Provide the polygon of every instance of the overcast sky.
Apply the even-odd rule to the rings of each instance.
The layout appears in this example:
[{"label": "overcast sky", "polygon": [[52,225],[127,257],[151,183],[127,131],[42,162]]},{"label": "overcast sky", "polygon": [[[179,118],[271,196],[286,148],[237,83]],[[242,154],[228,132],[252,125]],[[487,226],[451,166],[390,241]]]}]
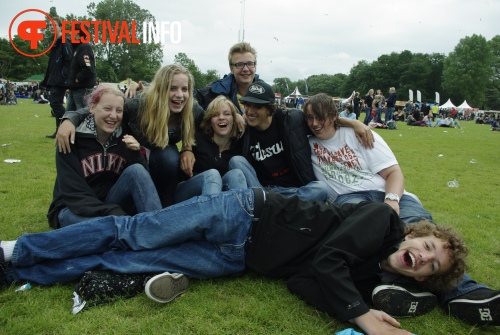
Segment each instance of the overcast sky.
[{"label": "overcast sky", "polygon": [[[348,74],[351,68],[361,60],[372,62],[382,55],[408,50],[414,53],[450,53],[462,38],[475,34],[482,35],[488,40],[500,33],[500,0],[413,0],[379,1],[355,0],[344,1],[312,0],[292,0],[284,1],[262,0],[246,0],[244,14],[244,40],[256,48],[258,55],[257,73],[265,80],[270,82],[276,77],[287,77],[295,81],[316,74]],[[171,63],[178,52],[185,52],[204,73],[209,69],[215,69],[222,75],[229,72],[227,54],[230,47],[239,41],[240,28],[242,24],[242,0],[185,0],[181,1],[157,0],[136,1],[141,8],[149,10],[158,21],[179,21],[181,26],[181,41],[176,45],[167,40],[163,48],[164,54],[163,65]],[[87,15],[86,7],[89,1],[67,0],[27,1],[3,1],[0,13],[0,36],[7,38],[10,23],[19,12],[32,8],[47,11],[54,5],[61,16],[71,13],[77,15]]]}]

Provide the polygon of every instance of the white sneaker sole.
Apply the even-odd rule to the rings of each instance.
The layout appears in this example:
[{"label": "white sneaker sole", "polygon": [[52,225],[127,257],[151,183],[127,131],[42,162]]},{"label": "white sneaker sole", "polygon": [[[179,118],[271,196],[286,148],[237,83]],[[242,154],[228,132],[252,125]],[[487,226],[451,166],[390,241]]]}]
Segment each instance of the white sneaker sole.
[{"label": "white sneaker sole", "polygon": [[178,273],[172,273],[166,272],[155,276],[148,280],[145,286],[145,292],[148,298],[156,302],[161,303],[167,303],[172,301],[178,296],[183,293],[188,289],[189,285],[189,279],[185,275]]}]

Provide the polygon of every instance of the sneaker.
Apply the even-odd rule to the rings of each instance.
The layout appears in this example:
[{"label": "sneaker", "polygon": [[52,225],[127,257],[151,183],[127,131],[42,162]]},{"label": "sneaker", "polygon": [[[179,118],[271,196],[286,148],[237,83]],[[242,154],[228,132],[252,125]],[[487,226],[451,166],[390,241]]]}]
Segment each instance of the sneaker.
[{"label": "sneaker", "polygon": [[379,285],[372,291],[372,301],[376,307],[394,317],[412,317],[422,315],[429,312],[437,306],[437,298],[434,294],[427,292],[411,292],[401,286],[389,285]]},{"label": "sneaker", "polygon": [[485,288],[481,288],[470,292],[456,299],[449,301],[448,306],[450,315],[454,316],[467,323],[475,325],[489,325],[500,326],[500,292]]},{"label": "sneaker", "polygon": [[189,279],[185,275],[178,273],[172,273],[166,272],[155,276],[148,280],[145,287],[145,292],[148,297],[153,300],[160,303],[168,303],[187,290],[189,286]]},{"label": "sneaker", "polygon": [[47,138],[55,139],[56,135],[56,133],[55,133],[51,135],[46,135],[46,139]]}]

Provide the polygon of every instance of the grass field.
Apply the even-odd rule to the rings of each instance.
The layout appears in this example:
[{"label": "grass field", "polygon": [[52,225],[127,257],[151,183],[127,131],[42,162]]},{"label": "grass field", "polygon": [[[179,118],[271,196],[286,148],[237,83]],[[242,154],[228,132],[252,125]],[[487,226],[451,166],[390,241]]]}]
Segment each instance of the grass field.
[{"label": "grass field", "polygon": [[[199,281],[193,280],[191,288],[184,295],[167,305],[156,304],[143,295],[90,309],[77,315],[71,315],[73,284],[44,287],[36,285],[24,292],[14,292],[21,283],[0,290],[0,334],[293,334],[332,334],[353,325],[338,322],[308,306],[287,291],[284,282],[264,279],[251,273],[240,277]],[[500,227],[498,220],[500,209],[500,163],[500,132],[490,132],[490,126],[461,122],[463,129],[426,128],[410,127],[400,122],[397,130],[377,130],[394,151],[405,176],[405,189],[418,195],[437,223],[450,225],[459,229],[470,247],[469,272],[473,278],[494,288],[500,289]],[[0,106],[0,240],[16,239],[20,234],[50,230],[45,215],[51,200],[55,173],[53,140],[44,137],[54,132],[55,122],[50,115],[50,106],[33,104],[30,100],[19,99],[19,106]],[[451,318],[442,309],[437,309],[422,317],[399,320],[404,328],[418,334],[500,334],[499,327],[474,327]],[[458,180],[459,188],[448,188],[447,181]],[[21,163],[3,163],[7,159],[20,159]]]}]

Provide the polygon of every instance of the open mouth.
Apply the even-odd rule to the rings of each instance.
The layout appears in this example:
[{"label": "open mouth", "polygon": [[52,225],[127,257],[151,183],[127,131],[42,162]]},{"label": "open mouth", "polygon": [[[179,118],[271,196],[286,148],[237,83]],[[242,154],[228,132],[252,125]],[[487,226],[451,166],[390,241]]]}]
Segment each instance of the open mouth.
[{"label": "open mouth", "polygon": [[218,123],[217,126],[221,128],[225,128],[229,125],[228,124],[227,122],[221,122],[223,123]]},{"label": "open mouth", "polygon": [[171,100],[172,106],[175,107],[179,108],[183,106],[182,105],[184,101],[182,100]]},{"label": "open mouth", "polygon": [[414,256],[414,255],[407,251],[403,256],[402,258],[404,265],[408,266],[409,267],[414,268],[416,265],[416,260]]}]

